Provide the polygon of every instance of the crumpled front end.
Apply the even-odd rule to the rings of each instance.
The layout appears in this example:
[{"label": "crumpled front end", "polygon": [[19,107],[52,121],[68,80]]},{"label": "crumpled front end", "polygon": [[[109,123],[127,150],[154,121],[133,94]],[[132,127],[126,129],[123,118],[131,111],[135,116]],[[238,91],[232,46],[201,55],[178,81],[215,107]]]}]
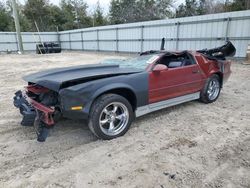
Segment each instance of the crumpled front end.
[{"label": "crumpled front end", "polygon": [[30,85],[26,87],[24,91],[18,91],[15,93],[14,100],[14,106],[18,108],[19,108],[20,112],[23,117],[21,123],[21,125],[26,126],[33,126],[34,124],[38,137],[38,141],[45,141],[47,135],[44,135],[44,131],[49,132],[45,129],[47,129],[51,127],[55,124],[56,118],[60,113],[60,109],[56,106],[60,106],[58,104],[58,97],[56,93],[46,88],[36,85]]}]

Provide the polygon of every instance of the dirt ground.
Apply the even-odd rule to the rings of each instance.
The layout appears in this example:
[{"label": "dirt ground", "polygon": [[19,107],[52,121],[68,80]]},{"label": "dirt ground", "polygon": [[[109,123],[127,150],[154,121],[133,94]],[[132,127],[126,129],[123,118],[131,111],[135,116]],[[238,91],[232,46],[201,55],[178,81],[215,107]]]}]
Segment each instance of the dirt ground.
[{"label": "dirt ground", "polygon": [[217,102],[207,105],[195,101],[162,110],[137,119],[125,136],[109,141],[97,140],[91,133],[84,122],[68,120],[63,120],[54,127],[45,143],[37,143],[33,127],[24,127],[20,126],[21,116],[16,108],[12,104],[12,98],[15,91],[21,89],[26,83],[20,78],[30,73],[50,68],[98,62],[103,59],[116,57],[116,54],[103,54],[70,52],[65,52],[61,54],[41,55],[0,55],[0,146],[0,187],[79,187],[83,188],[88,187],[137,187],[161,188],[180,187],[226,187],[230,188],[245,187],[250,187],[250,66],[234,63],[232,67],[233,74],[225,85]]}]

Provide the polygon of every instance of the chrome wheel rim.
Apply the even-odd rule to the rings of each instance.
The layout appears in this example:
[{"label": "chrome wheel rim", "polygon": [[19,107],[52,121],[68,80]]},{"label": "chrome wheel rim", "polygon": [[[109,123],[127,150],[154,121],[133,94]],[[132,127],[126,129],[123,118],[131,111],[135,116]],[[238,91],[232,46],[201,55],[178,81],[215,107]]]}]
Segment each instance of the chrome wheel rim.
[{"label": "chrome wheel rim", "polygon": [[209,100],[213,100],[216,99],[219,93],[220,89],[220,85],[218,80],[216,79],[211,81],[210,81],[207,92]]},{"label": "chrome wheel rim", "polygon": [[117,135],[123,131],[125,129],[129,119],[129,113],[127,107],[123,104],[119,102],[115,102],[108,104],[102,111],[99,118],[99,124],[102,131],[107,135],[112,136]]}]

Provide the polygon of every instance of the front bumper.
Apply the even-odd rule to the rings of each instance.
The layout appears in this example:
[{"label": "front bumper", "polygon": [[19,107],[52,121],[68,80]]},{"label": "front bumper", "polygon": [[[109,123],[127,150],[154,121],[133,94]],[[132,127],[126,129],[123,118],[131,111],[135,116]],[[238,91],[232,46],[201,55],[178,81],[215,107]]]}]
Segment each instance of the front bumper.
[{"label": "front bumper", "polygon": [[36,111],[35,109],[23,96],[21,91],[17,91],[15,94],[14,98],[14,102],[13,102],[15,107],[19,108],[21,115],[22,113],[23,118],[21,122],[21,125],[26,126],[33,126],[36,116]]},{"label": "front bumper", "polygon": [[21,125],[26,126],[33,126],[36,118],[37,115],[39,119],[47,125],[49,126],[54,125],[54,122],[53,115],[55,111],[55,110],[40,103],[30,98],[26,95],[26,92],[18,91],[15,94],[14,98],[14,102],[13,102],[15,107],[19,108],[20,112],[23,116],[23,118],[21,122]]}]

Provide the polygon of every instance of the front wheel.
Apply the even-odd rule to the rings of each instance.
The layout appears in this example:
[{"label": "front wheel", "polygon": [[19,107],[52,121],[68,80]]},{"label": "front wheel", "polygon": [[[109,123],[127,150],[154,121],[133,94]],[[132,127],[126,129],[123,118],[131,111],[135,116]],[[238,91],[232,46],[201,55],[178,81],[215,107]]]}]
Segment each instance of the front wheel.
[{"label": "front wheel", "polygon": [[215,101],[216,101],[220,94],[221,86],[221,84],[220,79],[218,75],[215,74],[208,78],[203,89],[202,90],[200,94],[200,101],[204,102],[205,103],[211,103]]},{"label": "front wheel", "polygon": [[88,124],[91,131],[98,137],[105,140],[109,140],[123,135],[127,132],[134,118],[134,113],[130,103],[129,104],[128,100],[123,97],[119,95],[113,94],[105,94],[100,97],[93,103],[90,114],[89,122]]}]

